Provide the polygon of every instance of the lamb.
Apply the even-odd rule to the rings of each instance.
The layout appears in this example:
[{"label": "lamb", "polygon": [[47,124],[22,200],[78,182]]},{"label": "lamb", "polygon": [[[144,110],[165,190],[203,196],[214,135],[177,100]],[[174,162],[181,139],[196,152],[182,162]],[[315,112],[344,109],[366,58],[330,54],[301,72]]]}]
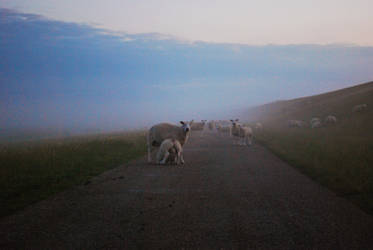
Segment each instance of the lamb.
[{"label": "lamb", "polygon": [[164,164],[168,162],[175,163],[176,163],[178,166],[181,162],[183,165],[184,161],[182,153],[182,147],[179,141],[175,139],[167,139],[162,142],[158,151],[156,159],[157,163],[162,164]]},{"label": "lamb", "polygon": [[251,128],[247,126],[242,126],[242,125],[238,123],[238,119],[234,120],[231,120],[232,124],[231,132],[233,136],[235,136],[241,139],[240,145],[245,145],[249,146],[253,143],[252,142],[253,133]]},{"label": "lamb", "polygon": [[[178,140],[182,147],[187,141],[190,135],[191,128],[189,127],[193,124],[193,120],[190,122],[179,121],[183,125],[180,127],[172,124],[166,123],[162,123],[155,125],[151,127],[148,133],[147,140],[148,161],[149,163],[152,161],[151,156],[152,147],[159,147],[164,140],[169,139],[173,139]],[[182,162],[183,164],[183,159]]]},{"label": "lamb", "polygon": [[336,117],[332,115],[328,115],[325,119],[325,123],[330,124],[335,124],[337,122],[337,118]]},{"label": "lamb", "polygon": [[368,105],[366,104],[358,104],[360,105],[355,105],[353,108],[353,112],[360,112],[366,110]]}]

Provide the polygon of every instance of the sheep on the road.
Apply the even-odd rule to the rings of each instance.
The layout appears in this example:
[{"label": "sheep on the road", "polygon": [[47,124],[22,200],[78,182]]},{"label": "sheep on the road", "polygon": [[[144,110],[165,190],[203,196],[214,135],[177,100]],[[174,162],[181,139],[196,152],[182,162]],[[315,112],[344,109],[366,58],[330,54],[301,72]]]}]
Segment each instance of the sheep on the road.
[{"label": "sheep on the road", "polygon": [[182,147],[186,143],[190,135],[190,130],[191,130],[190,126],[193,124],[193,120],[190,122],[179,121],[182,125],[182,127],[167,123],[162,123],[155,125],[151,127],[148,133],[147,141],[148,161],[150,164],[151,160],[151,155],[152,147],[159,147],[164,140],[169,139],[174,139],[179,141]]},{"label": "sheep on the road", "polygon": [[200,131],[204,129],[205,123],[208,121],[206,120],[201,120],[201,122],[195,122],[191,125],[191,129],[195,131]]},{"label": "sheep on the road", "polygon": [[252,143],[252,141],[253,133],[251,128],[247,126],[244,126],[238,123],[238,119],[234,120],[231,120],[232,124],[231,132],[233,136],[239,137],[238,138],[242,141],[237,144],[250,146]]},{"label": "sheep on the road", "polygon": [[162,142],[158,151],[156,159],[158,164],[164,164],[168,162],[175,163],[178,165],[181,163],[184,164],[184,161],[182,151],[182,147],[179,141],[175,139],[167,139]]}]

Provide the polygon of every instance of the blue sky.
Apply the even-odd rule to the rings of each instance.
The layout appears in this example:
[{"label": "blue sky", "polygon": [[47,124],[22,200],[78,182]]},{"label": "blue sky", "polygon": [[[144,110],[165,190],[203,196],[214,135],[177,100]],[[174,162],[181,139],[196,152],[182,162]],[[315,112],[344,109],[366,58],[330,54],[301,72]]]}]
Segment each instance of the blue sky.
[{"label": "blue sky", "polygon": [[155,32],[141,33],[120,32],[85,23],[58,20],[39,15],[7,9],[0,9],[0,111],[0,128],[53,127],[76,129],[81,128],[96,128],[112,130],[150,125],[157,122],[197,119],[207,119],[228,118],[230,113],[245,109],[250,106],[278,100],[310,95],[373,80],[373,47],[367,46],[330,44],[254,45],[183,40],[174,36]]}]

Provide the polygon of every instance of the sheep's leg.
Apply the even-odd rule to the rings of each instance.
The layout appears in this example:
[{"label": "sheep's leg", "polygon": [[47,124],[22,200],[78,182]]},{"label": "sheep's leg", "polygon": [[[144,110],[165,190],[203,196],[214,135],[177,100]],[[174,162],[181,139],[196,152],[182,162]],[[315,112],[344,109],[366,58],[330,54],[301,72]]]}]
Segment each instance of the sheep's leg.
[{"label": "sheep's leg", "polygon": [[181,152],[180,155],[180,163],[183,164],[185,163],[183,158],[183,154]]},{"label": "sheep's leg", "polygon": [[181,161],[181,152],[178,152],[177,155],[176,164],[179,165]]},{"label": "sheep's leg", "polygon": [[166,150],[164,157],[160,162],[160,164],[165,164],[169,156],[169,152],[167,151]]},{"label": "sheep's leg", "polygon": [[151,147],[152,147],[150,143],[150,137],[149,139],[150,135],[148,133],[147,140],[147,145],[148,159],[148,163],[151,163]]}]

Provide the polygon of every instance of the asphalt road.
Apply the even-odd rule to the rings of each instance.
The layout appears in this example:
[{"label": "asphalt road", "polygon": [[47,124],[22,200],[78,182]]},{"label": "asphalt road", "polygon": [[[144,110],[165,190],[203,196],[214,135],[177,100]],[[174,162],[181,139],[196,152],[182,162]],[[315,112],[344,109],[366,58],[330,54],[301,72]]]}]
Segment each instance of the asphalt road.
[{"label": "asphalt road", "polygon": [[255,144],[251,147],[233,145],[231,138],[206,131],[203,136],[198,132],[194,132],[184,148],[184,157],[186,164],[182,166],[160,166],[147,164],[145,157],[94,178],[90,184],[78,187],[36,204],[14,215],[0,220],[0,249],[198,249],[373,249],[373,217],[304,176],[262,147]]}]

